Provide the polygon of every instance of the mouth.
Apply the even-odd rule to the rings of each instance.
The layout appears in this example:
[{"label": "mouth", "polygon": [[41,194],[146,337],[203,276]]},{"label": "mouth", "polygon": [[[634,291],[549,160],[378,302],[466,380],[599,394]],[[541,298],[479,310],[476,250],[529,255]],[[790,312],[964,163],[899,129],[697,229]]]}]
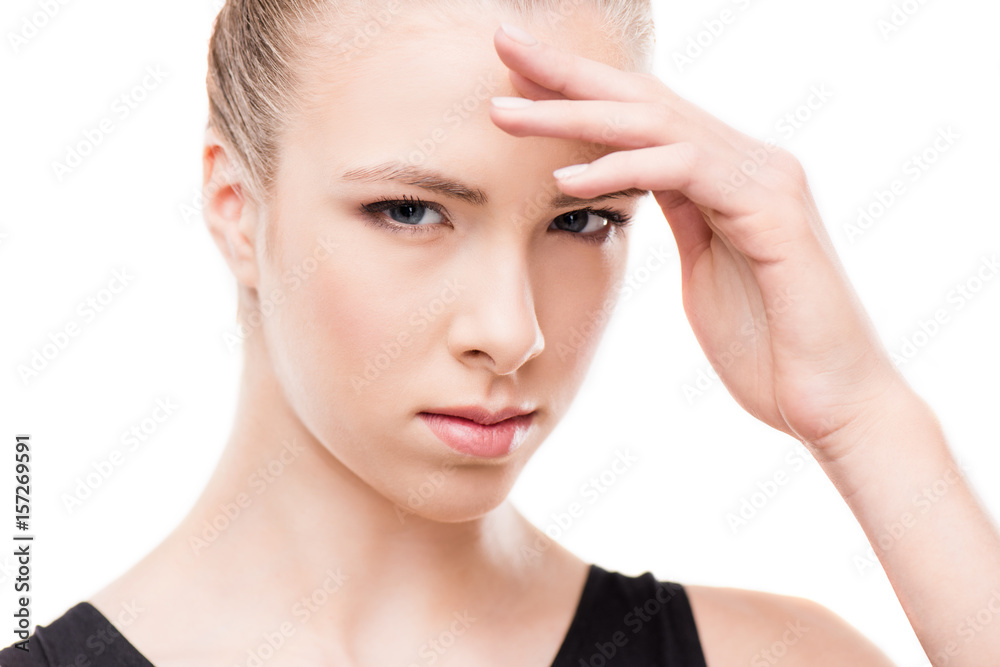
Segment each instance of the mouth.
[{"label": "mouth", "polygon": [[493,412],[477,406],[469,406],[458,408],[442,408],[417,413],[433,434],[443,443],[456,451],[479,458],[497,458],[507,455],[519,448],[524,441],[536,414],[535,410],[526,410],[518,408],[509,408]]}]

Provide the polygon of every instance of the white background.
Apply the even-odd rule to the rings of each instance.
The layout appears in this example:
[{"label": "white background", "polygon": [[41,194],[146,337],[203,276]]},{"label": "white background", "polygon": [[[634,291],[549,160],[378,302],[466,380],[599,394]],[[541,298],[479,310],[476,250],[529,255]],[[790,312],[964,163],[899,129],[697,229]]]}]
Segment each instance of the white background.
[{"label": "white background", "polygon": [[[230,427],[241,358],[222,341],[235,319],[235,287],[197,212],[201,172],[200,149],[207,109],[204,87],[206,45],[217,2],[66,1],[36,34],[15,49],[10,40],[40,10],[38,1],[7,0],[0,15],[2,91],[0,258],[0,310],[3,314],[0,378],[1,498],[13,499],[13,436],[26,431],[33,435],[33,621],[44,625],[112,580],[156,545],[186,513],[213,470]],[[1000,456],[996,424],[1000,280],[989,281],[960,311],[947,295],[1000,249],[996,209],[999,105],[998,85],[1000,5],[983,0],[907,3],[917,12],[887,38],[877,24],[891,15],[894,4],[880,0],[806,3],[789,0],[659,3],[657,75],[680,94],[746,133],[776,140],[803,161],[818,205],[845,266],[887,347],[896,353],[940,307],[950,318],[901,368],[912,385],[934,408],[962,465],[994,517],[1000,513]],[[798,443],[746,415],[717,381],[692,402],[681,391],[709,367],[682,312],[676,246],[654,201],[650,200],[633,232],[632,270],[647,262],[651,248],[662,248],[670,260],[656,272],[635,274],[643,286],[616,312],[584,389],[570,413],[527,467],[512,493],[516,503],[537,525],[557,531],[553,515],[582,500],[585,510],[558,539],[582,558],[632,575],[650,570],[663,580],[764,590],[816,599],[858,627],[903,666],[928,664],[880,567],[858,567],[868,544],[845,504],[813,461],[797,469]],[[68,512],[59,499],[118,445],[120,433],[150,416],[158,397],[181,406],[77,511]],[[16,369],[71,320],[81,321],[76,304],[105,288],[117,268],[135,276],[127,288],[31,381],[23,382]],[[908,190],[862,235],[851,241],[844,228],[896,178],[904,180]],[[60,181],[51,167],[106,117],[115,125],[83,163]],[[950,126],[960,138],[914,183],[904,171],[904,162],[931,145],[938,130]],[[790,477],[747,524],[734,531],[726,518],[779,470]],[[592,505],[580,489],[626,449],[638,460]],[[114,100],[142,82],[147,67],[160,68],[166,76],[124,120],[113,111]],[[680,68],[673,57],[726,8],[734,18],[718,36],[702,33],[703,51],[692,63]],[[777,123],[804,104],[818,85],[832,94],[789,138]],[[11,555],[0,556],[0,601],[4,610],[13,609]],[[14,641],[4,629],[0,647]]]}]

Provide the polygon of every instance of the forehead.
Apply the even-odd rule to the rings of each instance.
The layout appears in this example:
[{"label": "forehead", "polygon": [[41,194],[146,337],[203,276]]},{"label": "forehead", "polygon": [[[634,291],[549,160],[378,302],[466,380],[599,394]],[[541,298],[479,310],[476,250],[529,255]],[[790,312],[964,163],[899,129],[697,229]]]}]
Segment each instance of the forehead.
[{"label": "forehead", "polygon": [[602,154],[592,144],[549,137],[515,137],[498,128],[489,117],[490,96],[519,96],[510,81],[507,68],[495,51],[493,36],[502,20],[521,25],[542,40],[579,55],[613,64],[615,50],[601,32],[597,16],[582,9],[562,18],[553,30],[544,19],[534,21],[502,14],[446,15],[409,10],[378,23],[367,22],[365,32],[346,30],[347,40],[314,52],[300,72],[302,112],[293,118],[282,143],[282,155],[319,167],[329,180],[359,164],[396,162],[468,174],[471,180],[489,181],[491,177],[516,171],[525,179],[551,179],[551,170],[571,163],[583,153],[588,161]]}]

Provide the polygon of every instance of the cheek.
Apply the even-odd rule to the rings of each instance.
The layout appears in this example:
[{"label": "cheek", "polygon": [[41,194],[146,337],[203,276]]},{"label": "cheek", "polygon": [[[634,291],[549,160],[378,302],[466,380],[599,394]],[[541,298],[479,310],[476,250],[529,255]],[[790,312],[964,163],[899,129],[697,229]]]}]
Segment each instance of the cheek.
[{"label": "cheek", "polygon": [[536,304],[542,317],[540,324],[546,343],[546,351],[538,360],[543,361],[547,374],[564,378],[567,399],[572,396],[583,379],[599,343],[619,296],[627,258],[627,246],[620,241],[600,251],[592,250],[582,252],[567,248],[560,252],[550,252],[543,269],[544,275],[540,284],[545,285],[545,290],[536,290]]},{"label": "cheek", "polygon": [[[294,262],[285,261],[283,271],[284,282],[297,277],[297,285],[286,288],[287,302],[269,330],[268,341],[282,385],[300,412],[341,420],[348,417],[360,426],[356,416],[373,416],[384,422],[387,400],[395,401],[398,387],[407,385],[427,351],[429,323],[441,309],[424,294],[436,284],[430,270],[399,254],[366,230],[353,230],[345,224],[336,237],[337,247],[309,273],[300,279]],[[309,247],[301,247],[295,256],[310,256]],[[320,419],[312,426],[325,430]]]}]

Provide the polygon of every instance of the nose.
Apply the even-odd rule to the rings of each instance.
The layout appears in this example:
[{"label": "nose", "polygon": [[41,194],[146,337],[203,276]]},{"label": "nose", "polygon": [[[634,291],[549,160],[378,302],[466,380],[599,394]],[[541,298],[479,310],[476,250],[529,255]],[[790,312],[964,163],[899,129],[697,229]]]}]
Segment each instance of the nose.
[{"label": "nose", "polygon": [[452,355],[468,366],[475,368],[484,368],[497,375],[510,375],[544,350],[544,340],[535,310],[531,281],[526,259],[513,250],[499,251],[486,254],[478,253],[467,263],[462,282],[469,286],[462,293],[450,323],[448,334],[448,347]]}]

